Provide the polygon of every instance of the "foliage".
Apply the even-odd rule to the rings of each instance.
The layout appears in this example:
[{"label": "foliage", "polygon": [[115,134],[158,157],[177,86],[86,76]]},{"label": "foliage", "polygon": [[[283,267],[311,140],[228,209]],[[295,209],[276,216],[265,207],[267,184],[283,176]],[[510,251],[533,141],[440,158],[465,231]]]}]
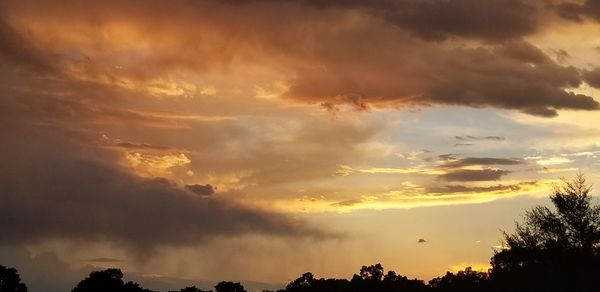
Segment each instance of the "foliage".
[{"label": "foliage", "polygon": [[464,271],[460,271],[456,274],[448,272],[442,277],[435,278],[429,281],[429,285],[439,291],[461,291],[465,292],[474,291],[488,291],[489,289],[488,273],[475,271],[470,267],[467,267]]},{"label": "foliage", "polygon": [[247,292],[244,288],[240,283],[228,282],[225,281],[218,283],[215,287],[216,292]]},{"label": "foliage", "polygon": [[195,286],[190,286],[192,287],[187,287],[183,288],[178,291],[169,291],[172,292],[210,292],[208,291],[202,290],[198,288]]},{"label": "foliage", "polygon": [[89,276],[77,284],[77,286],[71,292],[104,292],[108,291],[115,292],[153,292],[150,290],[139,287],[139,284],[131,282],[124,283],[123,279],[123,273],[118,269],[107,269],[102,271],[97,271],[91,272]]},{"label": "foliage", "polygon": [[19,275],[16,269],[12,268],[8,268],[0,265],[0,292],[28,292],[26,285],[22,283]]},{"label": "foliage", "polygon": [[496,252],[491,261],[493,269],[491,277],[496,286],[505,288],[520,287],[525,290],[529,289],[551,291],[594,291],[600,286],[600,206],[593,204],[590,194],[591,187],[587,183],[584,175],[580,174],[570,181],[563,180],[563,184],[555,187],[550,198],[555,209],[539,206],[525,213],[524,223],[516,225],[515,232],[511,234],[504,233],[504,243],[506,248]]}]

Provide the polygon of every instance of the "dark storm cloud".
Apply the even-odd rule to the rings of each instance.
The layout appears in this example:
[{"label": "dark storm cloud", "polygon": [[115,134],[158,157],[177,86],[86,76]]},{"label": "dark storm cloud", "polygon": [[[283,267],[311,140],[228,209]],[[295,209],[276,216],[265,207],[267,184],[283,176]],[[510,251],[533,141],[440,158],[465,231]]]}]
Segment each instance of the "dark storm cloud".
[{"label": "dark storm cloud", "polygon": [[438,176],[439,179],[447,181],[491,181],[500,180],[502,176],[510,173],[510,171],[493,169],[483,169],[479,170],[465,169],[460,169],[458,170],[454,170],[444,174]]},{"label": "dark storm cloud", "polygon": [[464,157],[466,158],[461,158],[454,160],[448,160],[439,166],[445,168],[459,168],[467,166],[482,165],[516,165],[525,163],[521,160],[515,159],[480,157]]}]

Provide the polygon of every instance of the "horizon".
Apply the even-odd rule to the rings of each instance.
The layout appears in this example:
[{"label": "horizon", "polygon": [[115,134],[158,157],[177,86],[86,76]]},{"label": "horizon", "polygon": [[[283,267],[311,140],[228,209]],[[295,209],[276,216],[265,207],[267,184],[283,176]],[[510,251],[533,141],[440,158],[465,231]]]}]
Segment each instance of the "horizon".
[{"label": "horizon", "polygon": [[348,1],[326,0],[70,1],[7,0],[0,3],[0,101],[0,150],[4,155],[0,170],[0,265],[15,267],[34,292],[57,292],[71,287],[93,268],[118,267],[147,288],[164,283],[144,284],[162,277],[180,283],[231,280],[283,286],[309,270],[320,278],[349,278],[364,265],[379,264],[404,276],[426,280],[470,266],[477,270],[488,269],[494,249],[501,249],[502,231],[512,231],[527,209],[550,204],[548,196],[559,181],[583,172],[592,186],[600,185],[600,39],[600,2],[595,0],[448,0]]}]

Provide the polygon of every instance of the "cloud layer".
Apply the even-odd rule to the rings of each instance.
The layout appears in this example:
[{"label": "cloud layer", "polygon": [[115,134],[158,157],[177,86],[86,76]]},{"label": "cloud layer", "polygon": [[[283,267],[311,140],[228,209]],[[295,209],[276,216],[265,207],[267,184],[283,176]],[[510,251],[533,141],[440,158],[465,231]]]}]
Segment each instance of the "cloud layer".
[{"label": "cloud layer", "polygon": [[[4,12],[13,15],[0,31],[2,53],[12,59],[67,71],[81,78],[130,86],[144,86],[153,94],[185,94],[191,90],[180,70],[190,70],[202,76],[215,73],[247,76],[259,83],[274,79],[281,83],[282,94],[292,100],[325,105],[332,110],[344,104],[361,111],[373,107],[395,107],[440,104],[512,109],[535,115],[549,117],[556,116],[559,109],[597,110],[600,106],[591,96],[570,92],[583,82],[578,68],[559,64],[543,51],[526,41],[524,37],[535,33],[538,27],[553,19],[553,10],[542,2],[511,0],[478,1],[470,0],[446,1],[372,1],[172,1],[167,3],[159,1],[105,2],[101,4],[64,1],[48,4],[19,1],[5,3]],[[157,84],[157,79],[166,74],[183,78],[178,85]],[[172,15],[178,15],[178,21],[172,22]],[[23,19],[37,19],[24,23]],[[270,84],[259,84],[263,89]]]},{"label": "cloud layer", "polygon": [[[106,144],[106,137],[97,132],[98,124],[126,123],[128,127],[147,125],[148,117],[108,107],[100,111],[96,101],[80,102],[75,100],[85,98],[84,91],[74,94],[62,94],[58,88],[71,84],[66,77],[50,79],[9,67],[3,74],[1,86],[3,94],[0,98],[0,126],[3,142],[0,146],[4,158],[0,170],[1,183],[0,188],[0,243],[7,244],[40,243],[46,240],[59,239],[117,243],[140,251],[159,246],[185,246],[197,244],[218,236],[229,237],[255,233],[280,236],[308,236],[325,237],[331,234],[309,226],[303,222],[275,212],[241,205],[230,200],[223,194],[217,194],[211,185],[191,185],[184,188],[181,184],[167,178],[140,176],[122,160],[122,151],[138,150],[165,151],[171,148],[119,142],[116,148]],[[169,169],[168,160],[166,165],[148,166]],[[43,86],[39,88],[29,86],[36,83]]]}]

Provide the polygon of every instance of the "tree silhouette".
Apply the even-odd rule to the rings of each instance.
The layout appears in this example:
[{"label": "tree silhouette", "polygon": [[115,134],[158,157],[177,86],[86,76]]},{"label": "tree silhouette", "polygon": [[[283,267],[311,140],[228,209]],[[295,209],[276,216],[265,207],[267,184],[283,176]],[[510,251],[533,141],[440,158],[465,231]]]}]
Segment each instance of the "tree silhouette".
[{"label": "tree silhouette", "polygon": [[0,265],[0,292],[28,292],[26,285],[23,283],[21,283],[21,280],[17,270],[13,268],[8,268]]},{"label": "tree silhouette", "polygon": [[284,291],[297,292],[309,291],[314,292],[337,292],[348,291],[350,284],[348,280],[344,279],[316,279],[312,273],[308,272],[302,275],[302,276],[291,282],[286,286],[285,290],[278,290],[278,292]]},{"label": "tree silhouette", "polygon": [[314,276],[312,273],[308,272],[302,275],[302,276],[291,282],[286,286],[286,291],[303,291],[310,287],[314,285],[316,280],[315,281]]},{"label": "tree silhouette", "polygon": [[562,249],[590,253],[600,244],[600,206],[592,205],[590,193],[591,187],[587,185],[585,177],[579,173],[576,178],[570,181],[563,181],[563,186],[555,186],[551,199],[556,211],[543,206],[539,206],[526,213],[525,225],[517,224],[515,234],[505,234],[505,240],[509,248]]},{"label": "tree silhouette", "polygon": [[592,291],[594,286],[600,288],[600,206],[593,204],[590,194],[591,188],[582,174],[578,174],[575,178],[569,181],[563,179],[563,185],[555,186],[550,198],[555,210],[542,206],[536,207],[525,214],[524,223],[516,225],[515,232],[511,234],[504,233],[504,239],[505,249],[496,252],[492,259],[492,279],[496,285],[505,289],[512,289],[518,287],[540,291]]},{"label": "tree silhouette", "polygon": [[384,269],[380,263],[368,266],[362,266],[358,275],[355,274],[350,282],[350,289],[345,291],[390,291],[423,291],[428,288],[423,281],[415,279],[413,280],[409,279],[405,276],[397,275],[395,271],[389,271],[384,277]]},{"label": "tree silhouette", "polygon": [[359,273],[360,277],[364,280],[371,281],[381,281],[383,277],[384,271],[383,266],[379,263],[375,264],[377,265],[363,266],[362,266]]},{"label": "tree silhouette", "polygon": [[192,287],[186,287],[177,291],[169,291],[172,292],[211,292],[209,291],[202,290],[194,286],[190,286]]},{"label": "tree silhouette", "polygon": [[153,292],[150,290],[139,287],[139,284],[131,282],[124,283],[123,279],[123,273],[118,269],[107,269],[102,271],[94,271],[90,273],[90,276],[79,282],[72,292],[105,292],[109,291],[114,292]]},{"label": "tree silhouette", "polygon": [[442,277],[435,278],[429,281],[429,285],[433,288],[440,291],[457,291],[466,292],[473,291],[471,292],[488,291],[489,288],[488,273],[475,271],[471,267],[467,267],[464,271],[460,271],[455,274],[450,272],[448,272]]},{"label": "tree silhouette", "polygon": [[244,288],[240,283],[228,282],[225,281],[218,283],[215,287],[216,292],[247,292]]}]

